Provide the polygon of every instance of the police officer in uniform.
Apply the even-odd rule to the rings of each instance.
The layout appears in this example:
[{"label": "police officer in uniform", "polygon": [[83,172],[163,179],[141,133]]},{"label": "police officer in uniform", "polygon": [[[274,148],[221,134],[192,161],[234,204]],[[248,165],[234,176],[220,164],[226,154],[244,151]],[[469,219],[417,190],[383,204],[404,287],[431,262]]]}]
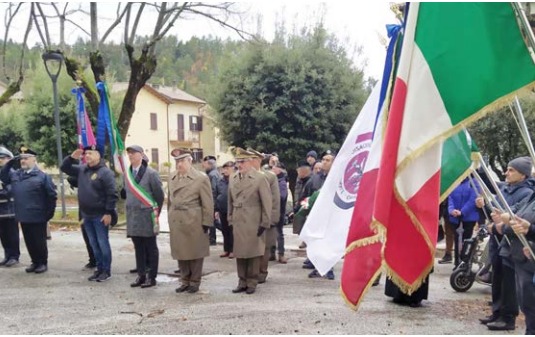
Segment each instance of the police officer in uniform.
[{"label": "police officer in uniform", "polygon": [[255,291],[259,280],[260,264],[264,255],[266,243],[264,230],[269,229],[272,222],[271,218],[272,206],[272,199],[270,187],[264,175],[254,168],[252,160],[258,155],[240,148],[233,148],[232,151],[235,157],[239,172],[232,176],[229,186],[228,205],[228,222],[233,227],[234,241],[234,255],[236,259],[239,281],[238,286],[231,292],[236,293],[245,292],[252,295]]},{"label": "police officer in uniform", "polygon": [[[0,172],[0,179],[5,184],[11,184],[14,198],[15,212],[15,217],[16,221],[20,222],[24,238],[32,263],[25,271],[29,273],[42,273],[47,271],[48,258],[47,239],[47,223],[53,216],[55,211],[57,196],[56,190],[51,178],[37,167],[36,160],[37,153],[24,146],[20,146],[19,155],[11,160],[4,166]],[[20,159],[20,169],[13,171],[12,166]]]},{"label": "police officer in uniform", "polygon": [[[15,219],[14,207],[11,186],[0,181],[0,240],[4,249],[4,259],[0,263],[1,266],[9,267],[18,264],[20,255],[19,242],[19,232],[18,225]],[[9,150],[4,147],[0,147],[0,168],[6,165],[9,160],[13,158],[13,154]]]},{"label": "police officer in uniform", "polygon": [[204,257],[209,256],[209,228],[213,225],[214,207],[212,191],[209,179],[206,174],[195,169],[192,165],[192,152],[187,149],[175,149],[170,153],[176,162],[176,170],[169,183],[169,200],[168,215],[170,234],[171,252],[173,259],[178,260],[181,276],[181,286],[174,291],[178,293],[184,292],[195,293],[199,290],[201,280]]},{"label": "police officer in uniform", "polygon": [[264,254],[260,266],[260,271],[258,283],[265,283],[268,275],[268,269],[271,252],[271,247],[275,245],[276,243],[278,233],[276,228],[280,215],[280,190],[277,177],[273,172],[261,170],[261,163],[265,156],[261,153],[251,148],[247,148],[247,151],[257,155],[252,161],[253,167],[259,172],[263,174],[267,180],[270,188],[272,205],[271,212],[271,216],[272,222],[269,229],[266,230],[266,245]]}]

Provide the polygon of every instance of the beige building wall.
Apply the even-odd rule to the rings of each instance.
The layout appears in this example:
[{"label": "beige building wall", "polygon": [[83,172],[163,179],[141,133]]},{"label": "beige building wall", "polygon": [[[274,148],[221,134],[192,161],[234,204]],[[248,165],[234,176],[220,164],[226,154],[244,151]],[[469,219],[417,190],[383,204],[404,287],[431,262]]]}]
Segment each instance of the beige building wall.
[{"label": "beige building wall", "polygon": [[[125,142],[126,147],[133,144],[143,146],[146,155],[151,163],[153,162],[153,149],[158,149],[158,171],[167,172],[168,168],[174,170],[174,162],[170,156],[171,149],[179,147],[189,148],[195,151],[202,150],[202,155],[198,152],[197,159],[202,159],[203,156],[210,155],[216,156],[218,166],[233,158],[227,151],[227,146],[220,141],[218,128],[215,121],[209,114],[209,107],[201,100],[182,92],[177,100],[169,97],[177,92],[168,88],[158,92],[158,88],[143,88],[138,95],[136,102],[136,107]],[[151,130],[151,113],[156,113],[157,130]],[[202,123],[202,131],[197,131],[200,123]],[[184,120],[181,126],[178,119]],[[181,100],[184,95],[186,100]],[[191,97],[196,101],[190,101]],[[197,123],[197,127],[191,125]]]},{"label": "beige building wall", "polygon": [[[169,150],[167,132],[168,127],[167,122],[167,103],[144,89],[139,92],[136,102],[136,108],[131,120],[131,123],[125,141],[126,148],[130,145],[139,145],[145,150],[145,154],[148,158],[151,164],[153,161],[153,156],[152,149],[158,149],[158,159],[160,167],[165,162],[170,161],[168,156]],[[156,113],[156,130],[151,130],[151,113]]]}]

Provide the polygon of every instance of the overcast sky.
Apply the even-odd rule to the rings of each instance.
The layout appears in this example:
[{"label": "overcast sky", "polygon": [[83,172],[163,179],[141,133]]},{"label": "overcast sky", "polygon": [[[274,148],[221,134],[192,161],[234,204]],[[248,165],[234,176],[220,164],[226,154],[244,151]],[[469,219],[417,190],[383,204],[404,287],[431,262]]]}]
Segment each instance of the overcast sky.
[{"label": "overcast sky", "polygon": [[[352,4],[345,1],[331,1],[327,2],[311,1],[257,1],[240,3],[238,7],[247,12],[242,17],[242,23],[245,30],[256,32],[258,14],[262,15],[262,32],[265,38],[269,40],[273,38],[274,28],[277,22],[286,22],[287,31],[292,31],[294,27],[313,26],[322,15],[326,29],[337,36],[347,47],[348,52],[352,53],[356,46],[362,46],[362,55],[354,57],[354,64],[359,67],[364,67],[366,75],[377,78],[381,76],[384,59],[386,35],[385,25],[397,22],[389,7],[389,2],[376,1],[372,2],[356,2]],[[230,30],[222,28],[219,24],[198,19],[180,20],[170,32],[182,40],[187,40],[194,36],[204,36],[209,35],[235,39],[240,38],[237,34]],[[115,15],[116,5],[109,2],[105,4],[99,3],[100,33],[110,24]],[[13,25],[15,34],[9,34],[13,40],[22,39],[27,14],[21,14]],[[79,30],[74,30],[72,24],[66,34],[68,42],[73,42],[79,36],[88,37]],[[140,26],[139,33],[148,33],[152,31],[154,26],[154,21],[147,19],[141,21],[145,26]],[[89,18],[83,14],[76,18],[76,22],[85,27],[89,30]],[[114,33],[113,39],[119,42],[121,38],[122,28],[118,27]],[[0,31],[2,38],[4,34],[4,14],[0,15],[1,26]],[[39,41],[35,31],[28,44],[33,45]],[[57,42],[57,37],[51,30],[52,39]],[[0,9],[4,13],[6,4],[2,3]]]}]

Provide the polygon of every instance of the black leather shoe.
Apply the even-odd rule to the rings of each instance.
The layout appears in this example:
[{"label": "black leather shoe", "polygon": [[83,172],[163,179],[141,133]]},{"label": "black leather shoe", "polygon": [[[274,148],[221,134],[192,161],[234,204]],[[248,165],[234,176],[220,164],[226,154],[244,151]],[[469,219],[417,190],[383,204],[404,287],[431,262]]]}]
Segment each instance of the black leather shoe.
[{"label": "black leather shoe", "polygon": [[15,265],[19,263],[19,261],[15,259],[10,259],[3,265],[6,267],[10,267]]},{"label": "black leather shoe", "polygon": [[43,273],[47,271],[47,265],[42,264],[36,267],[34,272],[38,274],[41,273]]},{"label": "black leather shoe", "polygon": [[180,293],[184,292],[189,289],[189,285],[181,285],[179,288],[175,289],[175,292]]},{"label": "black leather shoe", "polygon": [[245,287],[238,287],[234,289],[233,288],[232,293],[239,293],[244,292],[248,289]]},{"label": "black leather shoe", "polygon": [[129,273],[137,273],[137,271],[138,273],[137,268],[133,268],[135,269],[131,269],[130,268]]},{"label": "black leather shoe", "polygon": [[143,285],[146,281],[146,278],[144,277],[139,277],[134,281],[136,282],[131,283],[130,286],[133,287],[139,287]]},{"label": "black leather shoe", "polygon": [[255,293],[255,290],[257,289],[250,287],[248,287],[245,292],[247,293],[245,294],[251,294]]},{"label": "black leather shoe", "polygon": [[150,279],[150,278],[146,280],[141,286],[141,288],[147,288],[151,287],[156,286],[157,282],[156,283],[156,279]]},{"label": "black leather shoe", "polygon": [[197,286],[189,286],[189,288],[187,290],[188,293],[192,293],[192,294],[197,292],[199,291],[199,287]]},{"label": "black leather shoe", "polygon": [[484,318],[480,318],[479,320],[481,324],[487,324],[495,321],[499,318],[498,317],[493,315],[490,315]]},{"label": "black leather shoe", "polygon": [[36,264],[32,264],[24,270],[28,273],[30,273],[35,272],[35,271],[37,267],[37,265]]},{"label": "black leather shoe", "polygon": [[1,266],[5,265],[8,261],[8,260],[6,257],[4,260],[0,261],[0,266]]},{"label": "black leather shoe", "polygon": [[515,330],[515,323],[513,322],[506,322],[502,319],[498,319],[497,321],[491,322],[487,324],[488,329],[494,331],[498,331]]}]

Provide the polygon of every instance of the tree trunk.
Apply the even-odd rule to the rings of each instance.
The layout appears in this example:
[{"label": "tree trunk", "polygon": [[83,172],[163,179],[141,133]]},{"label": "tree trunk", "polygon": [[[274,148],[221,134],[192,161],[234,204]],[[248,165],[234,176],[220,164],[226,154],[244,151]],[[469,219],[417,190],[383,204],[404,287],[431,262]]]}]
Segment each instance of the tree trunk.
[{"label": "tree trunk", "polygon": [[65,63],[67,72],[73,80],[81,85],[86,91],[85,96],[90,106],[92,114],[96,117],[98,113],[99,99],[98,93],[89,85],[87,79],[83,75],[83,69],[79,62],[74,59],[69,58],[65,56]]},{"label": "tree trunk", "polygon": [[129,84],[123,103],[120,115],[118,121],[118,126],[122,139],[125,139],[128,131],[132,116],[135,110],[135,104],[137,96],[140,91],[155,71],[156,69],[157,61],[155,56],[149,52],[149,47],[145,46],[142,49],[140,57],[136,59],[134,56],[134,48],[129,45],[125,45],[126,50],[130,61],[131,69]]},{"label": "tree trunk", "polygon": [[17,81],[18,82],[13,82],[8,85],[7,89],[0,97],[0,107],[5,104],[9,102],[11,97],[15,95],[16,93],[20,91],[20,88],[23,81],[24,77],[21,75]]}]

